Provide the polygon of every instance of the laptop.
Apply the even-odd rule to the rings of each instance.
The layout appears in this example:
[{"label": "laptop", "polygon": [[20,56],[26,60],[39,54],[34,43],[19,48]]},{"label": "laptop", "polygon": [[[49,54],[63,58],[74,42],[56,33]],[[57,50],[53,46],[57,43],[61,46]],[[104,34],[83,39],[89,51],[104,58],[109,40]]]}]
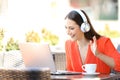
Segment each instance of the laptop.
[{"label": "laptop", "polygon": [[36,67],[45,68],[49,68],[51,72],[51,74],[57,75],[56,74],[58,75],[61,74],[81,74],[81,72],[75,72],[67,71],[63,70],[65,71],[61,70],[57,70],[54,62],[53,56],[51,52],[49,44],[45,43],[37,43],[29,42],[25,42],[23,43],[19,43],[19,48],[22,54],[22,56],[24,63],[25,67]]}]

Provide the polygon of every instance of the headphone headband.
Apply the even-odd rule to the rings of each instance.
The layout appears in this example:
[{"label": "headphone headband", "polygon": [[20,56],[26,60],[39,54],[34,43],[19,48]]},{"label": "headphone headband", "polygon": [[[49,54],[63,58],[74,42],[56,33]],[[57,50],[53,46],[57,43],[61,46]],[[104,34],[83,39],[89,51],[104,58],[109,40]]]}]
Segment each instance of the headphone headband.
[{"label": "headphone headband", "polygon": [[83,23],[81,25],[81,27],[80,27],[83,32],[88,32],[90,29],[89,22],[88,24],[87,19],[84,13],[80,10],[75,10],[77,13],[78,11],[78,13],[82,18],[83,19]]},{"label": "headphone headband", "polygon": [[76,10],[78,9],[74,10],[79,13],[82,18],[84,22],[87,22],[87,19],[84,13],[80,10]]}]

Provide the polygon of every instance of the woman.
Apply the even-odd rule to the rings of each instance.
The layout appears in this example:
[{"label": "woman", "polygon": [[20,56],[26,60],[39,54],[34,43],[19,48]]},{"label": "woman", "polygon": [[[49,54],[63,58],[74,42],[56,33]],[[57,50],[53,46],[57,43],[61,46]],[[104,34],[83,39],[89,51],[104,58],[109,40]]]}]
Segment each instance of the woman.
[{"label": "woman", "polygon": [[70,12],[69,12],[67,16],[65,18],[65,26],[67,34],[71,37],[71,39],[66,41],[65,47],[66,51],[66,69],[69,71],[83,72],[82,68],[80,67],[84,64],[90,63],[94,63],[97,64],[97,68],[96,72],[105,73],[110,73],[111,71],[111,69],[113,69],[117,71],[120,71],[120,55],[118,51],[115,48],[110,39],[104,36],[102,36],[99,34],[94,30],[92,25],[86,13],[82,10],[74,10]]}]

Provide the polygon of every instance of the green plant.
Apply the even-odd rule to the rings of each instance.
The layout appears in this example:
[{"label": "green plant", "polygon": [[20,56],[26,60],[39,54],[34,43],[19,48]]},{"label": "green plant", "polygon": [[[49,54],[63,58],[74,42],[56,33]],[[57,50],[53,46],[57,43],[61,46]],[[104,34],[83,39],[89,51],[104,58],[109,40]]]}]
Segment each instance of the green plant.
[{"label": "green plant", "polygon": [[2,42],[4,37],[4,34],[5,32],[3,28],[0,28],[0,51],[2,51],[4,46]]},{"label": "green plant", "polygon": [[51,45],[55,45],[58,44],[59,40],[59,37],[56,35],[52,33],[48,30],[45,28],[43,28],[40,33],[41,33],[41,35],[37,33],[39,32],[37,32],[33,31],[33,30],[27,33],[26,34],[26,42],[38,42],[38,43],[42,41],[47,42]]},{"label": "green plant", "polygon": [[109,26],[110,25],[106,24],[104,30],[102,31],[97,32],[100,33],[102,35],[106,36],[110,38],[115,38],[120,37],[120,32],[119,32],[115,30],[110,30]]},{"label": "green plant", "polygon": [[40,42],[40,37],[38,33],[32,30],[33,31],[31,31],[27,33],[26,33],[25,37],[26,35],[26,42]]},{"label": "green plant", "polygon": [[46,42],[49,42],[51,44],[49,45],[54,45],[58,44],[59,40],[59,37],[56,35],[52,33],[45,28],[44,27],[41,31],[43,40]]},{"label": "green plant", "polygon": [[14,50],[19,50],[18,41],[15,41],[14,38],[11,37],[8,41],[6,46],[5,47],[6,52],[7,51]]},{"label": "green plant", "polygon": [[0,41],[3,40],[5,31],[4,30],[3,28],[0,28]]}]

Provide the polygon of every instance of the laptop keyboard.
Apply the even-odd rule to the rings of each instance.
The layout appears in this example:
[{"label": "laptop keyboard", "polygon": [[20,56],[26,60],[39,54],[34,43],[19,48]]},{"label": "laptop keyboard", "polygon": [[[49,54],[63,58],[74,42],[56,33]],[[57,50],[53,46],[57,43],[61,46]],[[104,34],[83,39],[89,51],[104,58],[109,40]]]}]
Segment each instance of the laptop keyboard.
[{"label": "laptop keyboard", "polygon": [[51,72],[51,75],[78,75],[83,74],[81,72],[77,72],[67,71],[58,71],[54,72]]}]

